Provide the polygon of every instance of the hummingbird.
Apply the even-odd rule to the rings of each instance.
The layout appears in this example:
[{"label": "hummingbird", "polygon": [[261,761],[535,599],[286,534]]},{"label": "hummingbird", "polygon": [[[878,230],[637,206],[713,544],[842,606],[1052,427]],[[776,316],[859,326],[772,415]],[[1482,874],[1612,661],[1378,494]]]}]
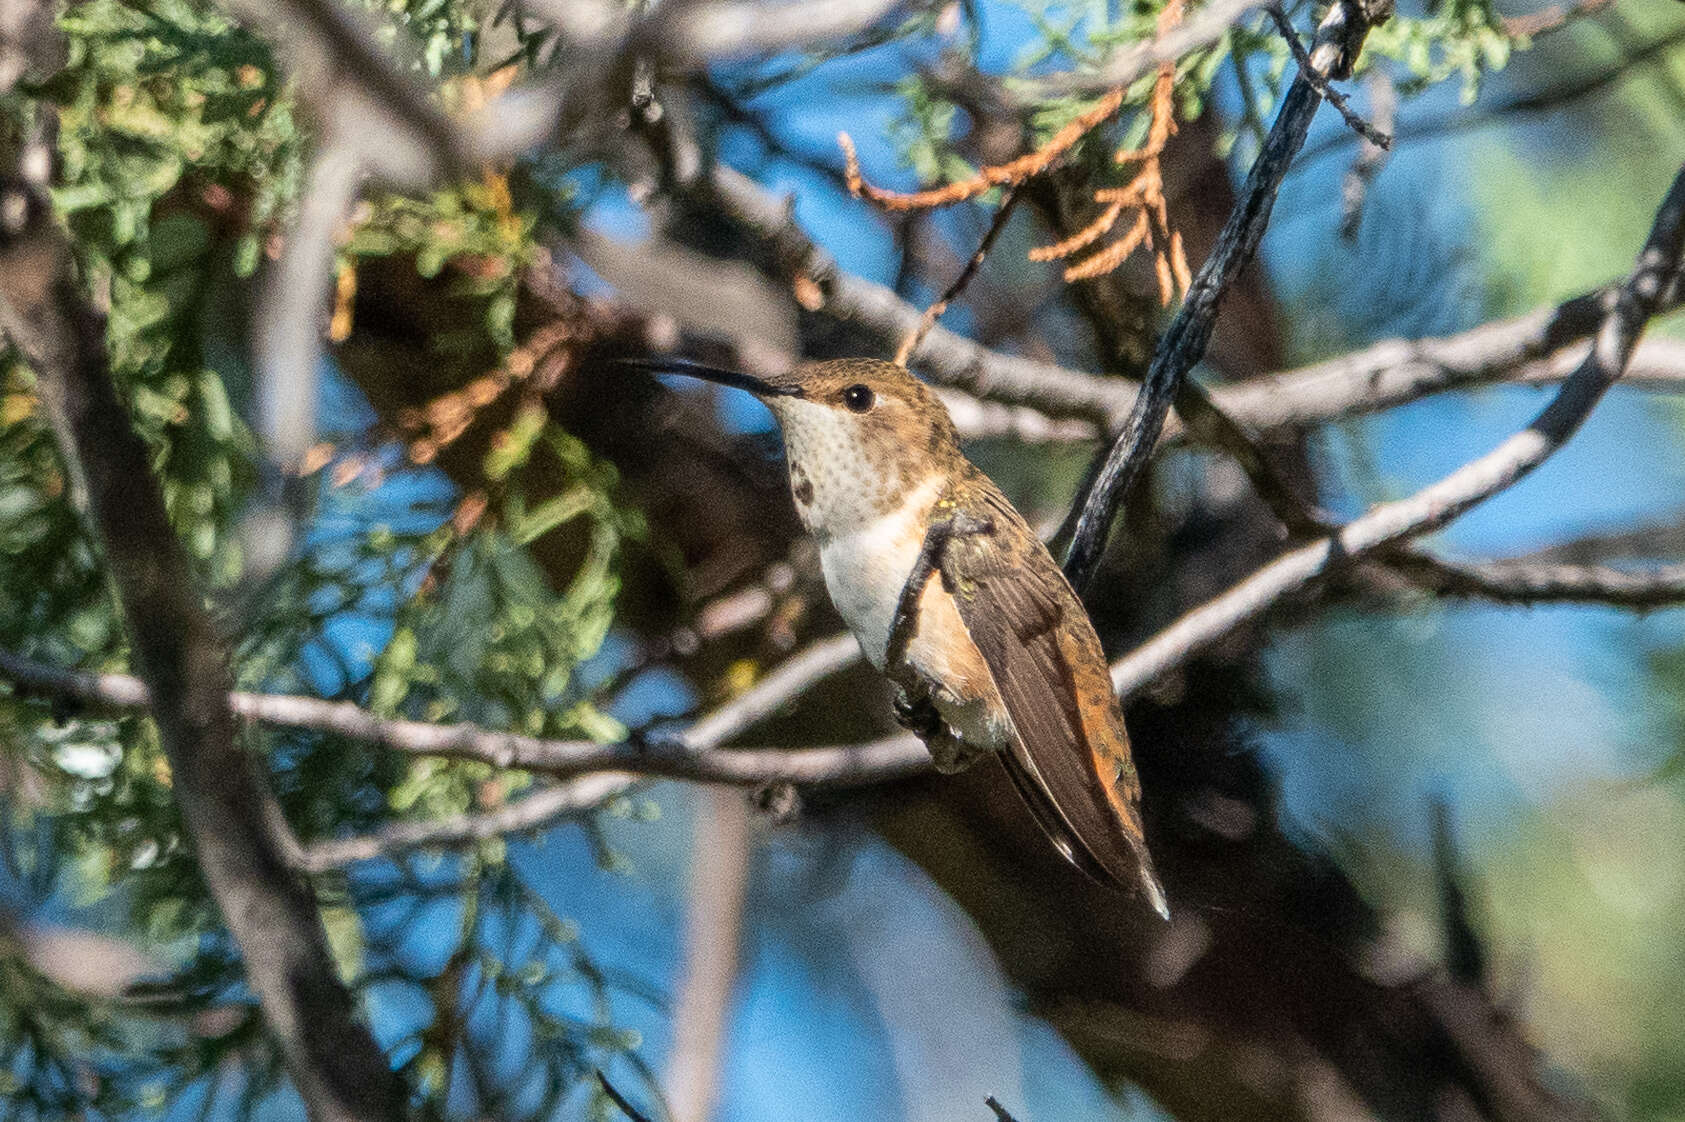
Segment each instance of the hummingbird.
[{"label": "hummingbird", "polygon": [[987,756],[999,760],[1036,822],[1067,861],[1103,885],[1138,890],[1165,919],[1169,909],[1144,841],[1138,781],[1127,732],[1099,640],[1084,607],[1047,548],[995,483],[965,457],[947,409],[928,387],[895,363],[868,359],[821,360],[765,378],[673,358],[622,362],[653,373],[686,375],[749,391],[771,410],[782,431],[792,497],[802,526],[817,542],[827,593],[871,664],[897,687],[895,718],[926,742],[938,772],[958,772]]}]

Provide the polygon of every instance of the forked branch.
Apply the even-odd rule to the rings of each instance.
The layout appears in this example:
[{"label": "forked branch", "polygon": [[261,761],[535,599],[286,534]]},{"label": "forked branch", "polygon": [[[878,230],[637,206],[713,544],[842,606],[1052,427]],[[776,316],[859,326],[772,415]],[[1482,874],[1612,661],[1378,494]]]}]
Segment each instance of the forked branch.
[{"label": "forked branch", "polygon": [[1080,511],[1065,562],[1066,573],[1079,593],[1086,588],[1102,553],[1114,516],[1153,450],[1176,391],[1189,370],[1203,358],[1224,296],[1239,272],[1255,257],[1283,177],[1304,141],[1312,118],[1323,99],[1318,87],[1325,79],[1347,75],[1375,19],[1386,13],[1373,11],[1356,0],[1336,0],[1321,24],[1310,57],[1314,68],[1297,76],[1211,254],[1200,269],[1183,304],[1158,345],[1132,412],[1078,506]]},{"label": "forked branch", "polygon": [[1188,613],[1113,666],[1113,682],[1124,695],[1135,692],[1229,632],[1336,569],[1400,541],[1438,529],[1480,503],[1520,481],[1563,446],[1625,369],[1648,320],[1678,299],[1681,257],[1685,250],[1685,173],[1683,169],[1660,207],[1649,239],[1629,279],[1608,294],[1591,351],[1531,424],[1484,455],[1407,498],[1378,506],[1325,538],[1284,554],[1223,594]]}]

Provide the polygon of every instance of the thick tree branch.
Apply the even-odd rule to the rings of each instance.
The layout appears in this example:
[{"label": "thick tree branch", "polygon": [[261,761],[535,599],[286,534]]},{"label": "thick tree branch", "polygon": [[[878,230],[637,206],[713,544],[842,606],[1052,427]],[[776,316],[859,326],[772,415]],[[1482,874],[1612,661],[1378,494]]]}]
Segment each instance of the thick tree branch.
[{"label": "thick tree branch", "polygon": [[[1564,344],[1530,337],[1531,326],[1550,321],[1553,331],[1563,329],[1562,310],[1597,297],[1588,293],[1558,307],[1483,325],[1453,336],[1420,340],[1387,340],[1340,357],[1290,371],[1204,389],[1203,393],[1231,422],[1256,432],[1312,426],[1374,414],[1442,393],[1507,385],[1552,386],[1565,381],[1585,358],[1584,330],[1569,335]],[[1049,414],[1029,405],[1007,405],[957,390],[941,389],[939,393],[965,439],[1009,438],[1029,443],[1095,440],[1100,431],[1092,421]],[[1645,339],[1634,352],[1621,385],[1663,394],[1685,393],[1685,340]],[[1182,419],[1180,394],[1176,411],[1166,422],[1160,446],[1194,442],[1232,454],[1235,449],[1214,434],[1194,430]]]},{"label": "thick tree branch", "polygon": [[[466,759],[563,778],[604,771],[751,787],[775,784],[854,786],[917,774],[928,768],[928,756],[915,738],[900,736],[860,744],[794,749],[715,749],[796,698],[812,684],[859,661],[855,639],[846,635],[818,643],[784,662],[757,685],[705,715],[681,733],[613,744],[538,738],[463,724],[441,725],[379,717],[348,702],[330,702],[302,696],[233,692],[226,700],[232,714],[271,727],[321,731],[411,754]],[[138,678],[124,674],[94,674],[50,668],[0,649],[0,676],[12,681],[20,692],[72,700],[101,711],[143,712],[151,708],[151,690]]]},{"label": "thick tree branch", "polygon": [[1280,183],[1308,133],[1309,125],[1324,98],[1319,89],[1329,78],[1347,77],[1373,22],[1384,19],[1391,9],[1378,2],[1373,10],[1357,0],[1335,0],[1319,27],[1310,55],[1313,67],[1296,77],[1212,252],[1198,272],[1180,309],[1158,344],[1137,400],[1079,506],[1080,511],[1065,559],[1065,571],[1080,594],[1084,590],[1100,558],[1116,512],[1157,443],[1166,414],[1184,377],[1204,356],[1223,297],[1239,272],[1253,259],[1266,229]]},{"label": "thick tree branch", "polygon": [[[1374,413],[1450,390],[1514,380],[1539,384],[1561,381],[1582,364],[1584,347],[1563,351],[1596,331],[1609,300],[1619,286],[1606,286],[1556,305],[1436,340],[1386,340],[1335,359],[1216,390],[1212,397],[1230,413],[1258,429],[1303,425]],[[1648,341],[1633,355],[1634,373],[1655,389],[1685,385],[1685,348],[1669,340]],[[1669,292],[1654,313],[1660,315],[1677,307],[1678,294]]]},{"label": "thick tree branch", "polygon": [[208,886],[245,960],[248,979],[310,1116],[320,1122],[400,1118],[406,1092],[367,1030],[357,1021],[352,997],[337,974],[313,896],[288,868],[288,852],[271,797],[237,741],[237,727],[227,700],[229,677],[222,644],[200,601],[190,566],[166,515],[162,493],[150,470],[150,456],[118,398],[107,366],[105,318],[81,292],[72,270],[71,249],[39,193],[7,184],[6,228],[0,232],[0,328],[35,371],[44,399],[69,439],[61,454],[84,469],[92,528],[103,549],[169,764],[182,819]]},{"label": "thick tree branch", "polygon": [[1132,694],[1230,631],[1335,569],[1399,541],[1435,530],[1526,476],[1566,442],[1624,370],[1649,319],[1677,299],[1680,258],[1685,245],[1685,171],[1681,172],[1660,208],[1649,240],[1628,280],[1608,294],[1591,352],[1532,424],[1491,451],[1408,498],[1378,506],[1333,535],[1283,555],[1225,593],[1193,610],[1113,666],[1113,680],[1121,694]]},{"label": "thick tree branch", "polygon": [[1504,604],[1592,603],[1640,610],[1671,606],[1685,602],[1685,564],[1668,564],[1644,570],[1627,570],[1606,566],[1514,561],[1475,563],[1446,560],[1409,547],[1389,552],[1384,561],[1388,569],[1406,578],[1412,587],[1438,596],[1489,600]]}]

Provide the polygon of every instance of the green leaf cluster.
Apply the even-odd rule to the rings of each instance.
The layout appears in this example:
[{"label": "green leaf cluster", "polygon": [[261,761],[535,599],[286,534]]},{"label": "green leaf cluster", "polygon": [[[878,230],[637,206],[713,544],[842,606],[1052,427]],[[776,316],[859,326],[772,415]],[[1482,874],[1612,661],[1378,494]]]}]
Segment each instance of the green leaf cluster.
[{"label": "green leaf cluster", "polygon": [[[611,469],[535,410],[520,410],[483,464],[487,514],[472,530],[453,528],[454,501],[435,474],[407,467],[386,434],[351,434],[334,464],[362,458],[377,466],[365,480],[322,481],[314,525],[294,557],[260,589],[245,582],[239,523],[255,492],[260,452],[244,420],[253,395],[246,344],[263,268],[283,246],[311,142],[306,118],[270,46],[209,4],[182,0],[87,0],[62,14],[69,62],[47,82],[0,97],[0,132],[18,137],[41,101],[57,108],[60,173],[53,202],[71,234],[83,280],[108,315],[112,373],[152,456],[173,522],[237,643],[234,662],[243,688],[315,694],[430,720],[465,720],[542,735],[618,739],[626,730],[605,713],[606,673],[587,673],[612,625],[625,545],[643,532]],[[158,1111],[191,1095],[223,1096],[248,1115],[285,1082],[181,831],[167,763],[148,720],[77,712],[0,692],[0,761],[27,791],[0,825],[7,841],[38,836],[39,846],[0,845],[11,876],[36,896],[83,907],[168,963],[168,1013],[68,992],[30,967],[20,946],[0,938],[0,1093],[16,1114],[56,1118],[90,1109]],[[527,1018],[527,1068],[480,1092],[487,1114],[535,1118],[593,1069],[638,1047],[614,1022],[612,994],[635,984],[597,969],[573,925],[545,908],[500,843],[453,860],[401,862],[397,877],[331,876],[317,886],[336,954],[358,992],[378,1003],[395,987],[426,991],[436,1016],[395,1053],[435,1115],[455,1109],[447,1056],[493,1056],[512,1047],[472,1026]],[[103,671],[128,669],[126,644],[97,550],[83,528],[31,371],[0,351],[0,645],[48,663]],[[449,276],[484,314],[427,341],[437,355],[505,353],[516,344],[516,294],[548,231],[568,220],[569,192],[553,159],[415,197],[373,194],[353,218],[342,267],[396,261],[424,278]],[[317,732],[252,730],[247,747],[263,755],[289,822],[305,841],[466,811],[514,796],[527,779],[478,765],[417,760]],[[379,10],[419,43],[412,64],[459,98],[483,71],[475,5],[419,0]],[[408,930],[374,922],[397,906],[434,906],[442,899],[463,914],[454,975],[418,973]],[[553,588],[532,556],[538,548],[566,552],[572,577]],[[556,992],[576,988],[589,999],[590,1016],[557,1016]],[[524,926],[543,933],[510,962],[508,933]]]}]

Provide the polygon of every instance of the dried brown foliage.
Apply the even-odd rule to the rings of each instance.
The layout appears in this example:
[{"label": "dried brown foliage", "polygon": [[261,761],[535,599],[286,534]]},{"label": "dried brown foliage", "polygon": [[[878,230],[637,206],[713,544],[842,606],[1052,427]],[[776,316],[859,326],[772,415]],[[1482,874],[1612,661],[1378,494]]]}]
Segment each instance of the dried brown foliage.
[{"label": "dried brown foliage", "polygon": [[535,330],[524,343],[514,349],[497,368],[457,390],[436,397],[420,408],[404,410],[399,422],[410,437],[408,456],[414,464],[432,463],[440,451],[465,433],[480,413],[518,384],[523,387],[524,396],[536,401],[546,390],[554,386],[573,359],[574,344],[578,342],[575,326],[569,319],[559,319]]},{"label": "dried brown foliage", "polygon": [[1122,107],[1125,91],[1120,87],[1107,93],[1092,107],[1063,127],[1041,148],[1001,165],[984,166],[973,178],[922,191],[903,193],[873,186],[863,179],[853,141],[846,132],[839,133],[838,140],[845,157],[845,175],[850,192],[886,210],[904,211],[942,207],[973,198],[997,187],[1018,185],[1045,172],[1086,135],[1113,117]]},{"label": "dried brown foliage", "polygon": [[[1144,246],[1153,259],[1161,304],[1168,305],[1179,291],[1185,294],[1192,280],[1180,233],[1170,223],[1160,161],[1167,142],[1176,130],[1174,115],[1175,64],[1167,61],[1159,66],[1148,108],[1150,116],[1147,139],[1140,148],[1118,150],[1113,156],[1117,164],[1139,163],[1141,169],[1127,186],[1095,190],[1094,199],[1103,208],[1087,226],[1062,240],[1029,252],[1030,261],[1066,260],[1064,279],[1068,282],[1095,278],[1114,271]],[[898,192],[874,186],[863,179],[854,143],[845,131],[837,137],[845,158],[845,176],[851,193],[889,211],[931,209],[961,202],[1002,187],[1013,191],[1050,168],[1086,136],[1116,116],[1123,106],[1127,88],[1118,86],[1062,128],[1043,147],[1004,164],[985,166],[968,179],[921,191]],[[898,352],[898,361],[905,362],[934,321],[976,271],[1005,220],[998,215],[983,243],[955,284],[926,313],[918,331],[908,336]],[[1172,0],[1159,15],[1157,31],[1160,37],[1183,21],[1184,0]],[[1112,232],[1128,217],[1122,235],[1079,261],[1074,258]]]},{"label": "dried brown foliage", "polygon": [[[1067,260],[1064,279],[1069,282],[1095,278],[1116,270],[1140,248],[1145,247],[1153,258],[1161,303],[1168,305],[1178,291],[1185,293],[1192,280],[1180,233],[1171,226],[1164,191],[1161,160],[1166,144],[1176,130],[1174,115],[1175,64],[1167,61],[1159,66],[1149,107],[1150,121],[1146,142],[1138,149],[1120,149],[1113,157],[1117,164],[1139,162],[1140,169],[1134,180],[1124,187],[1098,189],[1093,197],[1103,208],[1089,225],[1057,243],[1030,251],[1029,258],[1035,261]],[[1173,0],[1159,16],[1158,33],[1162,35],[1182,21],[1184,4],[1179,0]],[[1121,237],[1079,261],[1072,258],[1114,230],[1126,215],[1133,215]]]}]

